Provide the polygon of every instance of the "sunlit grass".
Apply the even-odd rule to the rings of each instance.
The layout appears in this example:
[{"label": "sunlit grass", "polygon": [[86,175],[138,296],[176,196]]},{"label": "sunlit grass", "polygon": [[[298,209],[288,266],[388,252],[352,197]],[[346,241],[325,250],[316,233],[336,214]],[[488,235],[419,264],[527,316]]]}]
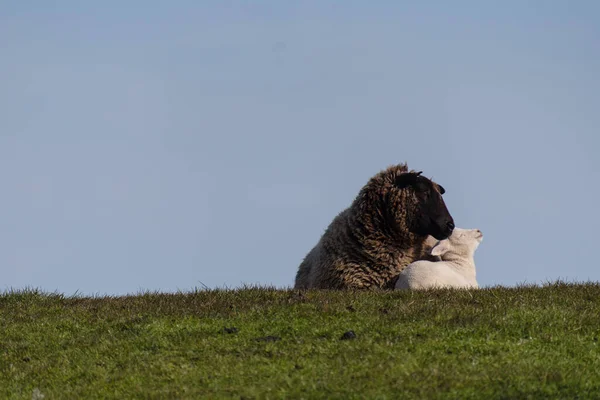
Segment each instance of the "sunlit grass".
[{"label": "sunlit grass", "polygon": [[600,284],[570,284],[558,282],[539,287],[491,288],[475,291],[440,290],[424,292],[387,291],[383,292],[310,291],[306,292],[251,287],[237,290],[205,290],[175,294],[145,293],[122,297],[91,297],[45,294],[35,290],[15,291],[0,295],[0,398],[256,398],[540,398],[600,398]]}]

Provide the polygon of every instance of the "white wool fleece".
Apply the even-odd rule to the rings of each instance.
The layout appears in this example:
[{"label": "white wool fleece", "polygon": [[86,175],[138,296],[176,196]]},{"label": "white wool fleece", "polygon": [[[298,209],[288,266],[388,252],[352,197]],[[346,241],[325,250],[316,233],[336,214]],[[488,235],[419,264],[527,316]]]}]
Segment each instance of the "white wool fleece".
[{"label": "white wool fleece", "polygon": [[478,229],[467,229],[455,228],[451,236],[447,239],[438,242],[431,250],[431,255],[440,256],[442,261],[428,261],[422,260],[411,263],[402,271],[396,284],[396,289],[424,289],[438,287],[469,288],[478,288],[475,269],[474,254],[483,238],[482,232]]}]

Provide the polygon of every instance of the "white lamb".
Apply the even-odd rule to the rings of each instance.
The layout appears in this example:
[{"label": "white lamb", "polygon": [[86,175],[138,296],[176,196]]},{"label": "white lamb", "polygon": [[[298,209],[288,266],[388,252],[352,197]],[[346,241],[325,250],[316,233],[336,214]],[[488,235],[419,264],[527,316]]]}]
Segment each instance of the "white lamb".
[{"label": "white lamb", "polygon": [[402,271],[396,284],[396,289],[424,289],[438,287],[471,288],[478,288],[475,269],[474,254],[483,238],[482,232],[478,229],[467,229],[455,228],[451,236],[447,239],[438,242],[431,250],[431,255],[440,256],[442,261],[431,261],[421,260],[411,263]]}]

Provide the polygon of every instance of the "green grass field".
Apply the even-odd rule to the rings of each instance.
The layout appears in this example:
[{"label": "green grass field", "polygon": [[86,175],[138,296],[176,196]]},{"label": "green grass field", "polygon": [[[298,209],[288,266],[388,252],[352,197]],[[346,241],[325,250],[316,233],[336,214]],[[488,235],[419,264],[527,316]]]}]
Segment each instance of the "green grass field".
[{"label": "green grass field", "polygon": [[0,399],[112,398],[318,398],[414,398],[439,399],[600,398],[600,284],[567,284],[559,282],[542,287],[494,288],[472,291],[386,292],[298,291],[261,288],[201,291],[177,294],[149,293],[123,297],[67,297],[30,291],[0,294]]}]

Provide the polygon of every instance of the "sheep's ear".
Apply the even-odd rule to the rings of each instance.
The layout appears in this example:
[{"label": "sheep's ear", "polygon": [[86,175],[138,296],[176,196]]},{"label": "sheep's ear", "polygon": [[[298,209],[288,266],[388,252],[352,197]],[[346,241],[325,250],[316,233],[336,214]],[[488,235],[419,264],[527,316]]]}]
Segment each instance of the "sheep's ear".
[{"label": "sheep's ear", "polygon": [[398,188],[402,189],[416,184],[418,180],[418,177],[422,174],[422,170],[418,172],[409,172],[398,175],[394,183]]},{"label": "sheep's ear", "polygon": [[448,240],[442,240],[437,243],[431,250],[431,255],[434,256],[440,256],[440,257],[446,253],[450,250],[450,245]]}]

